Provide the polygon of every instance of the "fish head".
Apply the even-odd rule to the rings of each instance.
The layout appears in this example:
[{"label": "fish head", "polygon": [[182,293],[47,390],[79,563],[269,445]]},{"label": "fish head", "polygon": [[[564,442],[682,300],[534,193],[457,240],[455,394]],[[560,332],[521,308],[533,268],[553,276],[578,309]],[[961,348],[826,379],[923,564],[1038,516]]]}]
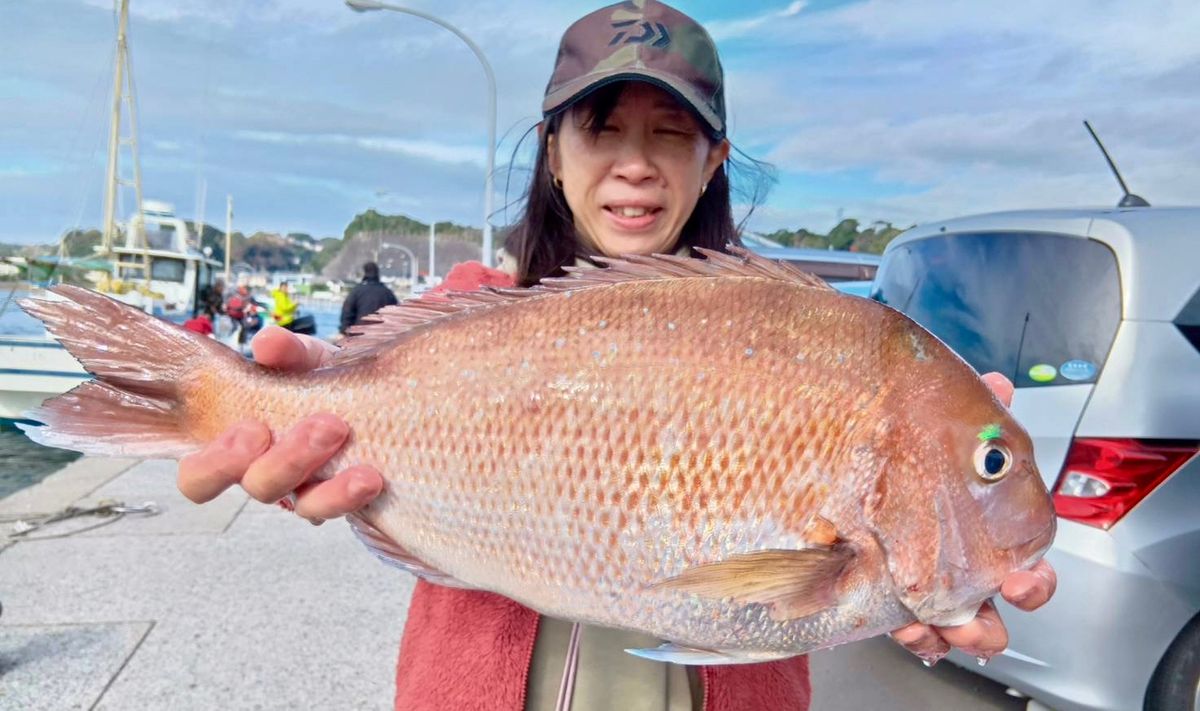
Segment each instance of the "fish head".
[{"label": "fish head", "polygon": [[893,421],[876,452],[874,491],[867,496],[867,519],[877,542],[882,546],[898,599],[923,623],[944,626],[962,624],[973,618],[982,602],[997,593],[1003,580],[1011,573],[1029,568],[1040,559],[1053,541],[1057,522],[1052,499],[1036,466],[1031,438],[980,378],[956,357],[938,369],[919,368],[922,374],[894,392]]}]

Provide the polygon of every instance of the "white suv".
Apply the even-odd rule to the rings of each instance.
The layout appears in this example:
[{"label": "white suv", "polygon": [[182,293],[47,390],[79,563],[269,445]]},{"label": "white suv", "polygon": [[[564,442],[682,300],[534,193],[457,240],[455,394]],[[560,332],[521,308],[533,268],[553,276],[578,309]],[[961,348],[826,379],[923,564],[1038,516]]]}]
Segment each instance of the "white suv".
[{"label": "white suv", "polygon": [[1035,614],[1004,609],[1011,636],[1010,649],[981,670],[972,659],[952,655],[952,659],[1060,711],[1091,709],[1200,710],[1200,418],[1200,208],[1149,208],[1025,211],[972,216],[914,228],[894,240],[886,250],[870,296],[903,311],[944,340],[980,372],[1000,371],[1017,386],[1011,409],[1033,436],[1037,459],[1060,516],[1057,539],[1047,557],[1059,574],[1059,588],[1053,599]]}]

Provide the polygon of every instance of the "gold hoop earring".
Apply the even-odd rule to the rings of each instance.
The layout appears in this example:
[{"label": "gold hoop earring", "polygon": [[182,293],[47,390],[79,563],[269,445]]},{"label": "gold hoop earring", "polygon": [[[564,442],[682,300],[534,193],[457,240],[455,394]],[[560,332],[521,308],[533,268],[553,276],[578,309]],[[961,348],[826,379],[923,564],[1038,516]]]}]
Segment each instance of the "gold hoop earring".
[{"label": "gold hoop earring", "polygon": [[703,196],[705,194],[707,187],[708,182],[704,182],[706,183],[703,183],[700,191],[700,195]]},{"label": "gold hoop earring", "polygon": [[552,183],[555,188],[561,191],[563,186],[561,179],[556,176],[552,178]]}]

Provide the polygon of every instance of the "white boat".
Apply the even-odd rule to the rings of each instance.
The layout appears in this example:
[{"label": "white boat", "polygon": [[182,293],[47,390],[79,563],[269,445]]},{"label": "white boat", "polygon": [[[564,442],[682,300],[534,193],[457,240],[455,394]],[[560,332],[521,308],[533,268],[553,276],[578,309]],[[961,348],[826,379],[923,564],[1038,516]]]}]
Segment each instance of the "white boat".
[{"label": "white boat", "polygon": [[58,343],[43,336],[22,336],[0,335],[0,419],[14,420],[21,419],[24,413],[40,404],[46,399],[60,394],[91,378],[77,361]]},{"label": "white boat", "polygon": [[[172,205],[157,201],[145,200],[141,214],[131,216],[123,244],[112,248],[113,275],[96,286],[98,290],[151,313],[175,320],[191,316],[200,300],[201,290],[212,283],[216,274],[223,268],[221,263],[206,256],[195,247],[199,239],[193,238],[186,222],[176,216]],[[138,244],[143,236],[146,244]]]}]

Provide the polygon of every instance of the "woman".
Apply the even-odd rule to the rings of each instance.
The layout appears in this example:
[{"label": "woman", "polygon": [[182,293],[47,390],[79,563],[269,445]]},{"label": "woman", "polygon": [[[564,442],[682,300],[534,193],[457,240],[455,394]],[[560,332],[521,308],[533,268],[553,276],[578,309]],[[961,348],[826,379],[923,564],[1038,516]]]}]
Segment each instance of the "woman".
[{"label": "woman", "polygon": [[[730,208],[722,69],[711,39],[696,22],[665,5],[650,0],[617,4],[584,17],[565,32],[544,103],[538,154],[523,216],[509,241],[508,273],[462,264],[446,280],[456,290],[515,283],[526,286],[597,255],[685,253],[694,245],[720,249],[738,239]],[[497,595],[441,587],[421,581],[414,591],[397,671],[397,709],[545,709],[554,705],[564,667],[570,625],[549,619]],[[688,668],[636,660],[621,650],[648,644],[630,633],[588,627],[580,637],[579,668],[572,709],[806,709],[809,697],[807,659],[800,657],[766,664]],[[340,447],[349,434],[345,423],[326,414],[310,417],[272,443],[270,433],[256,422],[237,425],[221,441],[181,461],[179,487],[192,501],[207,501],[235,482],[261,502],[276,501],[294,491],[295,512],[315,522],[356,511],[383,490],[380,473],[363,466],[352,467],[321,483],[307,481]],[[969,624],[948,630],[912,625],[894,633],[897,639],[927,660],[936,661],[954,645],[985,658],[1006,646],[1006,631],[990,604]],[[270,328],[252,343],[259,363],[283,369],[304,370],[324,363],[332,347]],[[1012,576],[1002,589],[1005,597],[1028,610],[1041,605],[1054,590],[1053,570],[1044,566]],[[989,381],[1003,399],[1011,395],[1011,384],[999,376]]]}]

